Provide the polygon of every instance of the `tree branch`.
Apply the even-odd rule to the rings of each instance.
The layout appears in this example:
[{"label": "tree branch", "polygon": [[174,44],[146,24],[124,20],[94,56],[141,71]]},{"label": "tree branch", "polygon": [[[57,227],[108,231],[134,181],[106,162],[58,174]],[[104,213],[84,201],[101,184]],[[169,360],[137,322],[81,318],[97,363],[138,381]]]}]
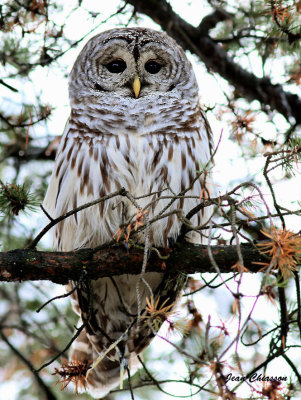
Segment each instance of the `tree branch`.
[{"label": "tree branch", "polygon": [[12,344],[8,339],[1,329],[0,330],[0,336],[1,338],[15,354],[29,369],[34,375],[36,381],[39,386],[39,387],[45,395],[45,399],[50,400],[56,400],[56,397],[44,382],[41,378],[39,374],[35,370],[33,366],[29,360],[14,346]]},{"label": "tree branch", "polygon": [[220,8],[216,8],[214,12],[204,17],[198,27],[198,30],[201,36],[203,36],[208,35],[209,31],[214,28],[220,22],[227,20],[231,20],[233,17],[232,15],[228,13],[224,10]]},{"label": "tree branch", "polygon": [[[60,284],[65,284],[70,280],[79,280],[85,269],[88,279],[94,279],[124,274],[140,274],[144,250],[133,247],[128,251],[122,245],[112,245],[97,250],[85,249],[69,252],[44,252],[26,249],[19,249],[0,253],[0,281],[13,282],[31,280],[48,280]],[[213,268],[209,258],[207,246],[193,244],[187,243],[178,243],[174,249],[159,249],[162,254],[170,253],[168,259],[160,259],[156,252],[152,251],[147,263],[146,271],[160,272],[177,271],[187,274],[199,272],[216,272]],[[238,272],[230,268],[237,262],[236,246],[211,246],[212,252],[216,262],[219,266],[221,272]],[[252,245],[240,245],[245,267],[252,272],[258,272],[262,266],[253,263],[266,261]]]},{"label": "tree branch", "polygon": [[[279,112],[287,119],[293,117],[298,125],[301,123],[301,100],[297,95],[284,91],[281,85],[273,85],[268,77],[260,78],[242,68],[236,63],[233,60],[221,46],[209,37],[207,33],[210,26],[206,26],[206,29],[202,29],[202,22],[198,28],[189,24],[173,11],[171,6],[164,0],[128,0],[127,2],[133,5],[136,11],[146,15],[153,19],[157,23],[185,49],[195,54],[205,63],[207,67],[219,74],[237,89],[241,95],[249,101],[260,100],[261,104]],[[213,18],[209,18],[211,24]]]},{"label": "tree branch", "polygon": [[16,144],[6,145],[4,153],[5,158],[11,157],[16,159],[22,162],[37,161],[46,161],[50,160],[54,161],[56,152],[55,149],[49,151],[49,145],[42,147],[34,146],[30,146],[27,150],[22,149],[20,145]]}]

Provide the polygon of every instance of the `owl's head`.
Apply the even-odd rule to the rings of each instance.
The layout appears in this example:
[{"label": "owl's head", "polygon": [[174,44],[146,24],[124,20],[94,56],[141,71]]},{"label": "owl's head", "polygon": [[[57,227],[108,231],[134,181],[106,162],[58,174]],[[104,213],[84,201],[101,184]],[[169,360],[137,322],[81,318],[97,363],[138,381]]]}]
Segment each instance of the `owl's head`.
[{"label": "owl's head", "polygon": [[86,98],[97,98],[105,96],[117,97],[124,97],[135,100],[166,93],[180,97],[192,95],[197,95],[197,86],[194,74],[190,63],[181,47],[171,38],[167,34],[144,28],[124,28],[110,30],[97,35],[88,42],[79,55],[70,74],[69,91],[71,101],[80,101]]}]

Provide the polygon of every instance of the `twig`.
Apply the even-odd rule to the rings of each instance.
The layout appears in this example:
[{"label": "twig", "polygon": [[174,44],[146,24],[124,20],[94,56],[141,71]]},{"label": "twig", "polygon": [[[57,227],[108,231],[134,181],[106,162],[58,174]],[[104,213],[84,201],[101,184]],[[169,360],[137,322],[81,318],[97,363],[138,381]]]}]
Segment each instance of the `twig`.
[{"label": "twig", "polygon": [[297,307],[297,322],[299,330],[300,337],[301,339],[301,293],[300,288],[299,273],[296,271],[294,271],[294,276],[296,288]]},{"label": "twig", "polygon": [[15,354],[29,369],[33,374],[39,386],[42,390],[46,396],[47,400],[56,400],[56,398],[49,388],[48,387],[41,378],[38,373],[41,370],[35,370],[34,367],[28,359],[17,349],[16,349],[3,332],[1,328],[0,330],[0,335],[2,339]]},{"label": "twig", "polygon": [[290,366],[294,372],[298,380],[299,384],[300,386],[301,384],[301,376],[296,367],[294,364],[284,352],[282,355],[282,356]]},{"label": "twig", "polygon": [[53,301],[58,299],[65,298],[71,295],[79,286],[81,282],[81,278],[75,287],[70,291],[64,294],[56,296],[50,299],[41,306],[36,310],[36,313],[38,313],[46,306]]},{"label": "twig", "polygon": [[139,206],[139,205],[131,194],[127,191],[125,191],[123,196],[127,197],[136,208],[138,210],[142,213],[145,220],[146,221],[145,226],[145,231],[144,240],[145,238],[144,246],[144,250],[141,271],[139,278],[136,285],[137,303],[137,332],[139,329],[139,321],[141,313],[141,296],[140,292],[139,287],[141,280],[145,284],[149,291],[152,297],[153,293],[152,289],[148,283],[144,278],[144,274],[145,274],[148,256],[148,253],[150,245],[149,241],[150,229],[150,224],[149,217],[147,213],[143,213],[143,208]]},{"label": "twig", "polygon": [[131,399],[134,400],[134,396],[131,380],[131,376],[129,367],[127,363],[126,362],[126,366],[125,367],[127,371],[128,379],[128,383],[131,396]]},{"label": "twig", "polygon": [[283,275],[282,274],[279,270],[277,276],[279,280],[278,283],[278,291],[280,310],[280,322],[281,320],[280,335],[283,348],[284,350],[286,346],[286,344],[287,336],[289,328],[287,312],[286,298],[285,289],[282,285],[284,281]]},{"label": "twig", "polygon": [[55,361],[63,354],[69,349],[72,344],[77,338],[80,334],[83,329],[85,328],[85,324],[82,324],[77,330],[75,334],[62,351],[61,351],[53,358],[49,361],[44,364],[39,368],[35,370],[35,372],[39,372],[43,369],[51,364]]},{"label": "twig", "polygon": [[50,215],[45,209],[41,203],[40,206],[40,207],[45,215],[46,215],[49,220],[53,222],[54,220]]},{"label": "twig", "polygon": [[65,219],[85,209],[119,195],[123,195],[125,189],[123,188],[122,188],[118,191],[116,191],[111,194],[105,196],[98,199],[85,204],[81,206],[77,207],[61,216],[55,219],[49,216],[51,220],[51,222],[47,225],[42,230],[31,243],[27,248],[30,249],[34,249],[43,236],[54,226]]},{"label": "twig", "polygon": [[265,179],[270,190],[270,192],[272,196],[274,206],[279,215],[280,221],[281,219],[283,230],[285,227],[285,222],[282,214],[277,203],[275,193],[273,187],[269,178],[267,170],[271,157],[272,156],[268,156],[266,160],[265,165],[263,171],[263,175]]},{"label": "twig", "polygon": [[18,90],[10,85],[3,81],[3,79],[0,79],[0,84],[4,86],[12,91],[17,93],[18,91]]}]

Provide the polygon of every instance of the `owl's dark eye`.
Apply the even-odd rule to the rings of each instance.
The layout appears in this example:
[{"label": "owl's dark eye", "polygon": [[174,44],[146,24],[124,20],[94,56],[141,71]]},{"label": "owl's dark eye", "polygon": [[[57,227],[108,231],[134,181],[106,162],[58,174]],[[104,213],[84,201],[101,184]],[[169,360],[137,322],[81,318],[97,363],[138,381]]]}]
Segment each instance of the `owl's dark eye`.
[{"label": "owl's dark eye", "polygon": [[151,60],[147,62],[146,62],[145,66],[145,70],[150,73],[152,74],[156,74],[157,73],[161,70],[162,66],[162,65],[155,61]]},{"label": "owl's dark eye", "polygon": [[121,73],[125,70],[127,66],[124,60],[120,59],[115,59],[117,60],[114,60],[105,65],[109,72],[114,73]]}]

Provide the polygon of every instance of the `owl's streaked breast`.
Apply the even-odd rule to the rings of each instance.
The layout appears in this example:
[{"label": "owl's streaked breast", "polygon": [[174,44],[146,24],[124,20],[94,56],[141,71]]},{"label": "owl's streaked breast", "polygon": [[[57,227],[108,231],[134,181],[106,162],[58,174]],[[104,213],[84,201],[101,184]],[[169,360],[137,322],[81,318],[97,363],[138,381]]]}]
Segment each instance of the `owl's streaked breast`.
[{"label": "owl's streaked breast", "polygon": [[[56,193],[56,200],[46,198],[45,204],[52,216],[56,217],[81,205],[118,190],[123,187],[136,197],[154,193],[137,201],[143,209],[152,201],[152,205],[148,210],[150,218],[162,211],[171,199],[161,199],[161,197],[178,194],[189,186],[200,169],[200,161],[209,160],[208,135],[199,108],[186,102],[182,107],[191,118],[188,122],[183,120],[181,125],[182,115],[176,111],[173,116],[175,122],[171,122],[171,108],[163,106],[161,114],[154,114],[155,107],[150,105],[148,112],[143,114],[128,108],[127,112],[111,115],[101,112],[97,115],[89,110],[80,113],[78,109],[72,111],[69,123],[61,143],[56,162],[55,178],[50,182],[57,187],[51,189],[50,193]],[[126,199],[118,197],[89,208],[60,223],[56,229],[56,245],[61,250],[67,251],[75,248],[96,246],[110,241],[122,223],[137,213],[135,207]],[[151,240],[157,246],[167,246],[167,237],[174,237],[178,234],[181,222],[175,214],[153,224],[151,228]],[[197,199],[179,199],[172,204],[169,211],[182,208],[184,215],[198,203]],[[202,183],[199,179],[188,194],[200,195]],[[195,222],[200,222],[200,218],[196,217]],[[88,128],[88,119],[92,122]],[[98,228],[105,225],[105,229]],[[107,109],[102,105],[102,110]]]}]

